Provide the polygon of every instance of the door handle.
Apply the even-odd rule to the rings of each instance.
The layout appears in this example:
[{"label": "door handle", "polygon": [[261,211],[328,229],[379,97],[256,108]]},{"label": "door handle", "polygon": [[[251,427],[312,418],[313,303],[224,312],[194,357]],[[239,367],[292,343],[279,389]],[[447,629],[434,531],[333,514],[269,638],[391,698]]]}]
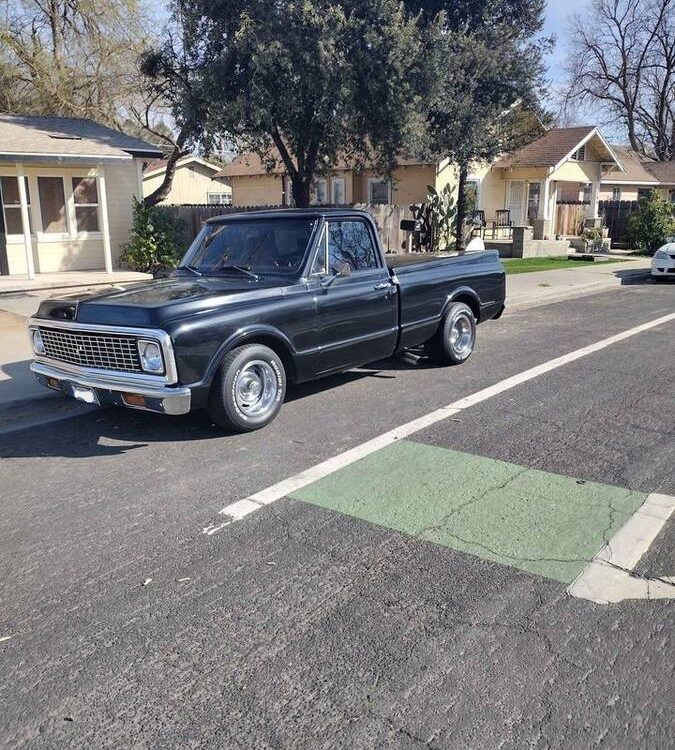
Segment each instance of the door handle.
[{"label": "door handle", "polygon": [[379,283],[374,286],[374,290],[379,290],[390,289],[392,285],[391,284],[390,282],[382,282],[380,283]]}]

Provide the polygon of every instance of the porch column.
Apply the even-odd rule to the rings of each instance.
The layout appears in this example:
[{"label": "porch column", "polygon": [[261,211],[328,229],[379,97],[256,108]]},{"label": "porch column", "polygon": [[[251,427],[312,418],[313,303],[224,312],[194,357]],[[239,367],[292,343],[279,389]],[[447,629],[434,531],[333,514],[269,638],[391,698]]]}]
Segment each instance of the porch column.
[{"label": "porch column", "polygon": [[590,214],[588,218],[595,219],[599,216],[598,210],[599,206],[599,192],[600,184],[599,180],[591,182],[591,193],[589,209]]},{"label": "porch column", "polygon": [[108,274],[112,273],[112,259],[110,238],[108,214],[105,174],[104,167],[99,167],[96,174],[96,181],[100,206],[101,220],[101,228],[103,237],[105,269]]},{"label": "porch column", "polygon": [[547,177],[543,182],[543,193],[542,197],[543,203],[543,214],[542,218],[545,220],[549,220],[551,218],[550,213],[550,181]]},{"label": "porch column", "polygon": [[17,163],[16,167],[21,216],[24,239],[26,263],[28,278],[35,279],[35,270],[34,266],[30,222],[28,208],[24,168],[22,163]]}]

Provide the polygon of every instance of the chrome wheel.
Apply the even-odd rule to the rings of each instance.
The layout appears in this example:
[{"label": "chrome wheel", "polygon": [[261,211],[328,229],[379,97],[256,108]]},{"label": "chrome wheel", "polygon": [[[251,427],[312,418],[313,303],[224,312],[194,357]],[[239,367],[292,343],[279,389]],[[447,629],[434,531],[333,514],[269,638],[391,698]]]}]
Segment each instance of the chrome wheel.
[{"label": "chrome wheel", "polygon": [[259,417],[263,416],[272,410],[276,402],[279,391],[279,384],[277,376],[273,368],[269,363],[262,360],[255,360],[245,364],[238,374],[233,385],[234,397],[238,408],[246,415]]},{"label": "chrome wheel", "polygon": [[460,312],[454,319],[450,329],[449,340],[450,346],[455,354],[461,357],[467,355],[472,351],[474,342],[474,327],[466,312]]}]

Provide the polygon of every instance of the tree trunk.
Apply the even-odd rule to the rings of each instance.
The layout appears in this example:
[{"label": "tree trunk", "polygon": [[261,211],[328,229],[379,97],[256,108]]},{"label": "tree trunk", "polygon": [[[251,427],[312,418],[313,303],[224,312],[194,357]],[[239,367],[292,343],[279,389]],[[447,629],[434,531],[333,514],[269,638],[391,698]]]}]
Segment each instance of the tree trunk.
[{"label": "tree trunk", "polygon": [[465,192],[468,170],[468,166],[466,162],[460,164],[459,172],[458,189],[456,212],[456,229],[455,233],[456,243],[456,250],[461,253],[465,251],[464,236],[464,224],[466,209],[466,196]]},{"label": "tree trunk", "polygon": [[311,175],[296,173],[291,179],[292,194],[295,206],[299,208],[305,208],[310,206],[310,197]]},{"label": "tree trunk", "polygon": [[159,187],[149,195],[144,198],[143,202],[146,207],[150,207],[156,205],[166,198],[170,191],[175,173],[177,161],[185,154],[183,148],[187,139],[187,133],[184,131],[180,131],[172,152],[168,158],[164,178]]}]

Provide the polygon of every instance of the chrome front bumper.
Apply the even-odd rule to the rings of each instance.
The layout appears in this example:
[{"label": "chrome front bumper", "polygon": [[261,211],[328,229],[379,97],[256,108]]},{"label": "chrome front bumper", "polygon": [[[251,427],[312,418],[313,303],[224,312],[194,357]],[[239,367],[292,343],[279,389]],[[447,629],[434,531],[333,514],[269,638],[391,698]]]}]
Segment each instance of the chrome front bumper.
[{"label": "chrome front bumper", "polygon": [[103,375],[70,371],[35,360],[30,367],[40,384],[74,397],[78,387],[94,391],[98,405],[115,405],[175,415],[185,414],[190,411],[191,401],[191,390],[183,386],[169,386],[155,383],[139,382],[140,378],[131,376],[127,379],[116,373],[110,377]]}]

